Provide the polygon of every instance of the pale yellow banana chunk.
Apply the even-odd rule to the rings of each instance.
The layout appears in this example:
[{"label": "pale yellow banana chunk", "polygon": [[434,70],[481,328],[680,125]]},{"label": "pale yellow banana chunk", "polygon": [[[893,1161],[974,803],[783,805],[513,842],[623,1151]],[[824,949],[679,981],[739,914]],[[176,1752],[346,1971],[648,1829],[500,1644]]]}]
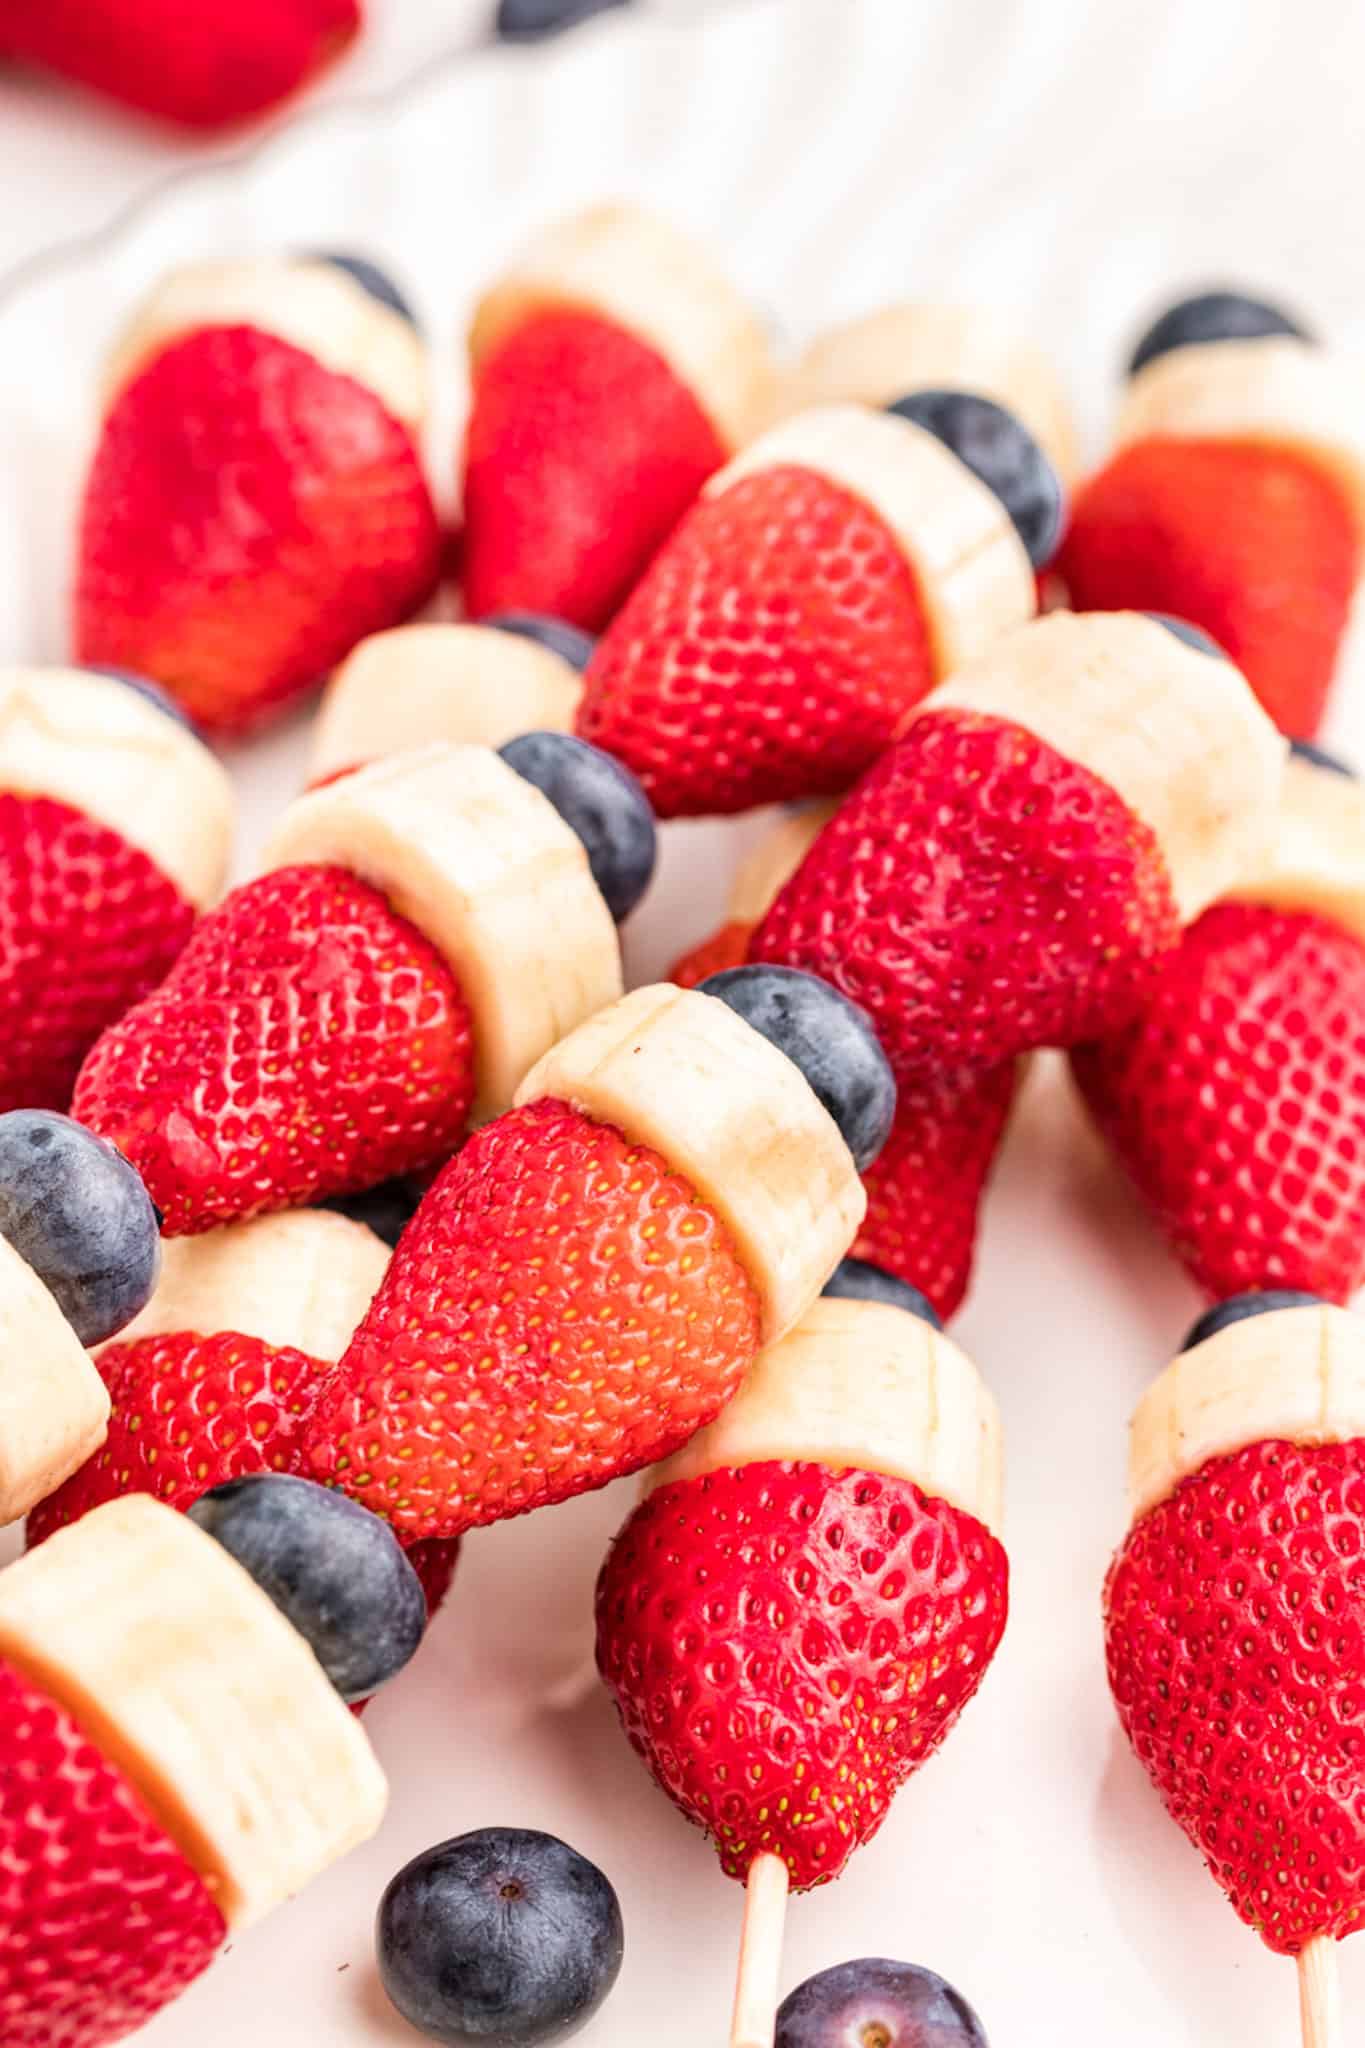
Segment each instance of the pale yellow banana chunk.
[{"label": "pale yellow banana chunk", "polygon": [[1286,767],[1277,824],[1263,864],[1249,872],[1231,892],[1234,897],[1284,910],[1317,914],[1339,925],[1365,944],[1365,788],[1353,777],[1339,774],[1298,756],[1291,756]]},{"label": "pale yellow banana chunk", "polygon": [[839,806],[836,799],[812,801],[781,816],[756,844],[735,871],[726,905],[730,921],[756,925],[764,916],[779,892],[799,867],[817,836]]},{"label": "pale yellow banana chunk", "polygon": [[0,1466],[0,1526],[16,1521],[78,1469],[104,1442],[111,1405],[103,1380],[48,1288],[6,1240],[0,1237]]}]

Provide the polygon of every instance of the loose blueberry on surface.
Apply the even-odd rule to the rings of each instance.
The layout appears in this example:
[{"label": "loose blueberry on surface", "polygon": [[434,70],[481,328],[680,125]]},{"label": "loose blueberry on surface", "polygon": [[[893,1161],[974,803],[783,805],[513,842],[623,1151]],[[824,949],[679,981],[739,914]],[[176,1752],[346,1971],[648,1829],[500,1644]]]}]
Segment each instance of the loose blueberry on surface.
[{"label": "loose blueberry on surface", "polygon": [[1158,356],[1181,347],[1230,340],[1253,339],[1280,335],[1311,341],[1317,338],[1301,323],[1280,307],[1233,290],[1210,290],[1184,298],[1163,312],[1141,336],[1127,364],[1130,377]]},{"label": "loose blueberry on surface", "polygon": [[606,752],[573,736],[555,732],[538,731],[518,736],[498,750],[517,774],[541,790],[584,845],[595,882],[617,924],[637,905],[652,878],[657,856],[657,835],[651,805],[636,777]]},{"label": "loose blueberry on surface", "polygon": [[1338,755],[1313,743],[1300,740],[1290,740],[1290,754],[1320,768],[1353,781],[1359,779],[1358,771]]},{"label": "loose blueberry on surface", "polygon": [[976,2013],[950,1984],[926,1968],[870,1957],[843,1964],[807,1979],[783,2001],[777,2016],[775,2048],[988,2048],[987,2037]]},{"label": "loose blueberry on surface", "polygon": [[508,41],[536,40],[578,25],[614,6],[629,4],[629,0],[500,0],[496,18],[496,29],[499,37]]},{"label": "loose blueberry on surface", "polygon": [[135,672],[108,665],[94,664],[88,666],[86,672],[115,680],[152,703],[161,711],[192,732],[198,731],[191,718],[169,693],[154,681]]},{"label": "loose blueberry on surface", "polygon": [[478,623],[528,639],[558,655],[580,673],[586,668],[597,644],[594,636],[567,622],[551,615],[517,611],[508,611],[488,616]]},{"label": "loose blueberry on surface", "polygon": [[723,1001],[793,1061],[837,1125],[860,1173],[875,1159],[889,1136],[895,1112],[896,1090],[892,1072],[865,1012],[815,975],[787,967],[753,964],[718,972],[699,983],[699,991]]},{"label": "loose blueberry on surface", "polygon": [[936,1310],[920,1290],[873,1263],[849,1256],[840,1262],[822,1291],[824,1296],[882,1303],[902,1309],[941,1331],[944,1325]]},{"label": "loose blueberry on surface", "polygon": [[380,304],[393,311],[415,328],[419,325],[410,303],[385,270],[367,259],[347,253],[328,250],[307,251],[310,260],[326,264],[347,274],[370,296]]},{"label": "loose blueberry on surface", "polygon": [[361,1192],[327,1198],[318,1205],[335,1211],[367,1227],[391,1248],[395,1248],[401,1235],[421,1202],[424,1190],[409,1177],[398,1177]]},{"label": "loose blueberry on surface", "polygon": [[83,1345],[90,1347],[115,1335],[143,1308],[154,1290],[160,1268],[159,1220],[139,1174],[113,1147],[67,1116],[45,1110],[17,1110],[0,1115],[0,1232],[49,1289]]},{"label": "loose blueberry on surface", "polygon": [[1284,1289],[1249,1292],[1229,1297],[1206,1311],[1191,1327],[1181,1347],[1182,1352],[1189,1351],[1226,1328],[1248,1319],[1282,1310],[1304,1307],[1321,1307],[1327,1305],[1321,1297],[1305,1291]]},{"label": "loose blueberry on surface", "polygon": [[207,1491],[189,1510],[191,1517],[238,1561],[308,1643],[339,1694],[347,1702],[366,1698],[404,1667],[421,1643],[428,1612],[420,1581],[389,1525],[356,1502],[300,1476],[256,1472]]},{"label": "loose blueberry on surface", "polygon": [[1196,651],[1220,659],[1228,659],[1225,652],[1207,632],[1192,623],[1173,615],[1157,611],[1147,611],[1143,615],[1169,632],[1176,638]]},{"label": "loose blueberry on surface", "polygon": [[616,1982],[625,1945],[616,1891],[599,1869],[557,1838],[529,1830],[490,1828],[455,1838],[419,1854],[388,1884],[379,1909],[375,1934],[380,1973],[386,1992],[400,2013],[426,2037],[444,2044],[482,2044],[482,2048],[531,2048],[568,2039],[598,2010]]},{"label": "loose blueberry on surface", "polygon": [[925,389],[900,398],[885,409],[925,429],[946,445],[1000,500],[1013,523],[1035,569],[1045,568],[1057,549],[1064,521],[1064,496],[1060,480],[1044,452],[1018,418],[992,400],[971,392],[946,389]]}]

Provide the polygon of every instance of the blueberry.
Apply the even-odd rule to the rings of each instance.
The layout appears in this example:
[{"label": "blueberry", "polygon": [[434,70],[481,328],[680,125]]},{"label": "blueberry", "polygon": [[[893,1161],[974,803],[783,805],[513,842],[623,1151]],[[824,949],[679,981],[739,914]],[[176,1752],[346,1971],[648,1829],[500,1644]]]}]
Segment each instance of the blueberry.
[{"label": "blueberry", "polygon": [[368,1227],[391,1248],[395,1246],[422,1199],[425,1190],[408,1177],[400,1176],[361,1192],[331,1197],[320,1202],[319,1206],[338,1212]]},{"label": "blueberry", "polygon": [[1188,345],[1280,335],[1311,341],[1316,338],[1307,328],[1281,308],[1239,292],[1214,289],[1187,297],[1169,308],[1142,334],[1131,355],[1127,371],[1131,376],[1160,355]]},{"label": "blueberry", "polygon": [[1190,1329],[1181,1347],[1182,1352],[1191,1350],[1228,1327],[1253,1317],[1293,1308],[1325,1305],[1321,1297],[1301,1290],[1282,1289],[1241,1293],[1219,1302],[1203,1314]]},{"label": "blueberry", "polygon": [[652,878],[657,855],[657,838],[652,807],[635,775],[601,749],[567,734],[539,731],[518,736],[498,750],[520,776],[542,791],[585,846],[593,878],[617,924],[636,906]]},{"label": "blueberry", "polygon": [[1035,570],[1049,563],[1060,540],[1064,518],[1064,498],[1061,483],[1043,450],[1017,417],[988,398],[966,391],[927,388],[901,397],[886,410],[925,429],[946,445],[1000,500],[1019,534]]},{"label": "blueberry", "polygon": [[0,1232],[46,1285],[84,1346],[93,1346],[116,1334],[140,1311],[154,1291],[160,1267],[159,1219],[140,1176],[116,1149],[67,1116],[44,1110],[17,1110],[0,1115]]},{"label": "blueberry", "polygon": [[895,1115],[896,1089],[889,1064],[865,1012],[815,975],[782,966],[752,964],[719,972],[699,983],[699,991],[723,1001],[793,1061],[839,1128],[860,1173],[871,1164],[887,1140]]},{"label": "blueberry", "polygon": [[88,665],[87,672],[116,680],[152,703],[161,711],[192,732],[198,731],[188,714],[164,688],[152,680],[135,672],[114,666],[94,664]]},{"label": "blueberry", "polygon": [[326,264],[347,274],[375,301],[398,314],[414,328],[418,327],[416,315],[410,303],[386,271],[367,259],[346,253],[327,250],[307,251],[309,260]]},{"label": "blueberry", "polygon": [[504,41],[530,41],[551,35],[578,25],[613,6],[629,4],[629,0],[500,0],[496,20],[496,32]]},{"label": "blueberry", "polygon": [[258,1472],[224,1483],[203,1494],[189,1511],[192,1518],[239,1562],[309,1644],[338,1693],[348,1702],[366,1698],[404,1667],[421,1644],[428,1612],[420,1582],[390,1526],[356,1502],[300,1476]]},{"label": "blueberry", "polygon": [[585,669],[597,645],[594,636],[568,622],[551,615],[517,611],[508,611],[488,616],[478,623],[528,639],[558,655],[580,673]]},{"label": "blueberry", "polygon": [[883,1959],[868,1958],[846,1963],[809,1978],[785,1999],[777,2014],[775,2048],[890,2048],[988,2048],[986,2034],[976,2013],[950,1984],[928,1969]]},{"label": "blueberry", "polygon": [[1290,740],[1290,750],[1293,755],[1327,771],[1352,780],[1359,780],[1357,771],[1341,757],[1312,743],[1300,740]]},{"label": "blueberry", "polygon": [[376,1941],[381,1979],[394,2006],[418,2031],[443,2044],[483,2044],[483,2048],[529,2048],[565,2040],[590,2019],[610,1993],[620,1970],[624,1944],[620,1906],[614,1888],[599,1869],[554,1836],[527,1830],[491,1827],[447,1841],[418,1855],[395,1876],[384,1893],[377,1918]]},{"label": "blueberry", "polygon": [[841,1261],[822,1290],[825,1296],[882,1303],[903,1309],[941,1331],[944,1325],[935,1308],[919,1289],[872,1263],[850,1256]]},{"label": "blueberry", "polygon": [[1196,651],[1220,659],[1227,659],[1225,652],[1213,638],[1202,629],[1188,621],[1166,613],[1155,611],[1148,611],[1143,615],[1164,628],[1179,640]]}]

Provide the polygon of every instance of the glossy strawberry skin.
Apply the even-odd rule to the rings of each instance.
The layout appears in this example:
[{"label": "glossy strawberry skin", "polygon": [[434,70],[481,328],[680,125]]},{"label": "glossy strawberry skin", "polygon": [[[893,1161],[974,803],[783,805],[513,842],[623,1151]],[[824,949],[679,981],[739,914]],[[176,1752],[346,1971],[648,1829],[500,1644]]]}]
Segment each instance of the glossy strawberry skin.
[{"label": "glossy strawberry skin", "polygon": [[1349,505],[1330,473],[1306,454],[1258,443],[1153,438],[1126,446],[1083,489],[1076,500],[1060,564],[1075,609],[1148,609],[1184,618],[1206,630],[1238,665],[1281,731],[1310,739],[1321,725],[1361,565],[1361,539]]},{"label": "glossy strawberry skin", "polygon": [[154,678],[172,692],[206,731],[245,731],[318,684],[360,638],[404,620],[431,595],[440,571],[440,535],[413,436],[370,391],[282,339],[248,326],[198,328],[162,350],[117,394],[106,416],[84,489],[73,634],[79,661],[123,667]]},{"label": "glossy strawberry skin", "polygon": [[1126,1022],[1149,992],[1158,962],[1178,938],[1177,916],[1165,863],[1153,833],[1102,780],[1010,722],[958,712],[926,712],[917,718],[839,807],[754,934],[750,957],[805,969],[823,976],[870,1013],[899,1081],[1000,1063],[1041,1046],[1069,1046]]},{"label": "glossy strawberry skin", "polygon": [[462,1138],[473,1089],[472,1025],[454,977],[426,939],[390,909],[382,894],[343,869],[318,866],[277,869],[235,890],[199,926],[164,982],[99,1039],[82,1068],[73,1098],[73,1114],[120,1147],[142,1174],[171,1236],[369,1186],[446,1158]]},{"label": "glossy strawberry skin", "polygon": [[97,1036],[164,976],[182,949],[195,922],[195,909],[145,854],[114,832],[68,806],[45,797],[0,793],[0,1112],[27,1106],[66,1110],[81,1061]]},{"label": "glossy strawberry skin", "polygon": [[940,1744],[977,1688],[1004,1632],[1008,1606],[1008,1564],[1002,1547],[977,1520],[899,1479],[805,1463],[763,1462],[663,1487],[646,1499],[622,1529],[604,1565],[597,1592],[598,1663],[630,1740],[668,1796],[714,1839],[725,1873],[743,1882],[755,1854],[781,1855],[797,1889],[828,1882],[878,1829],[897,1790]]},{"label": "glossy strawberry skin", "polygon": [[1170,1244],[1193,1278],[1215,1298],[1260,1288],[1295,1287],[1345,1304],[1365,1279],[1365,948],[1338,926],[1316,917],[1248,904],[1217,904],[1195,922],[1171,956],[1142,1015],[1113,1037],[1073,1054],[1073,1072],[1094,1118]]},{"label": "glossy strawberry skin", "polygon": [[474,619],[510,609],[559,616],[593,632],[605,626],[711,473],[725,463],[727,451],[695,397],[646,341],[588,310],[565,307],[536,311],[501,339],[476,367],[465,447],[463,573],[467,609]]},{"label": "glossy strawberry skin", "polygon": [[867,505],[810,470],[781,465],[749,475],[694,506],[653,562],[589,662],[575,729],[634,769],[660,817],[740,812],[760,804],[842,791],[887,746],[906,714],[939,679],[918,585],[890,529]]},{"label": "glossy strawberry skin", "polygon": [[670,1453],[712,1418],[736,1388],[757,1350],[761,1314],[755,1291],[718,1217],[658,1155],[551,1099],[510,1112],[478,1132],[438,1177],[401,1241],[384,1282],[325,1395],[308,1437],[313,1472],[385,1515],[405,1537],[450,1535],[587,1491]]},{"label": "glossy strawberry skin", "polygon": [[1294,1954],[1316,1936],[1345,1937],[1365,1920],[1365,1442],[1315,1447],[1267,1441],[1207,1464],[1134,1527],[1114,1561],[1105,1593],[1109,1679],[1124,1730],[1170,1812],[1205,1858],[1239,1914],[1279,1953]]},{"label": "glossy strawberry skin", "polygon": [[57,1703],[0,1660],[0,1956],[0,2037],[8,2048],[102,2048],[141,2027],[206,1969],[227,1937],[222,1917],[199,1877],[142,1805],[131,1786]]}]

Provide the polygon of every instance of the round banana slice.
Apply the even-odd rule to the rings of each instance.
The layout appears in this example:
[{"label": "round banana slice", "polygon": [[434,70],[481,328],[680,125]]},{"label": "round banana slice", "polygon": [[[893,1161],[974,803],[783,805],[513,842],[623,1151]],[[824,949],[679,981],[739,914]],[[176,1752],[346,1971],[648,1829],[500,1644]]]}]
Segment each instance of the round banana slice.
[{"label": "round banana slice", "polygon": [[4,1365],[0,1373],[0,1526],[18,1520],[84,1464],[105,1439],[111,1404],[103,1380],[48,1288],[8,1242],[0,1237],[0,1334],[3,1338]]},{"label": "round banana slice", "polygon": [[736,923],[756,924],[763,918],[777,895],[801,864],[817,836],[838,808],[837,799],[812,801],[780,817],[751,850],[735,872],[728,899],[728,917]]},{"label": "round banana slice", "polygon": [[1273,842],[1287,747],[1234,665],[1193,648],[1156,621],[1138,613],[1075,614],[1059,610],[996,640],[988,652],[957,672],[918,707],[919,713],[959,710],[1010,720],[1104,780],[1153,831],[1163,851],[1182,920],[1188,921],[1266,862]]},{"label": "round banana slice", "polygon": [[804,1314],[851,1243],[867,1206],[863,1189],[840,1131],[793,1063],[725,1004],[701,993],[662,983],[633,991],[573,1031],[532,1068],[515,1094],[518,1105],[553,1097],[655,1151],[718,1213],[730,1232],[763,1306],[763,1342],[776,1341]]},{"label": "round banana slice", "polygon": [[1276,832],[1262,864],[1246,875],[1231,893],[1237,898],[1288,911],[1309,912],[1333,921],[1365,944],[1365,788],[1355,779],[1292,754],[1286,766]]},{"label": "round banana slice", "polygon": [[220,895],[225,880],[236,818],[232,783],[213,755],[187,728],[136,691],[110,677],[71,668],[0,667],[0,790],[60,801],[115,832],[146,855],[194,907],[205,909]]},{"label": "round banana slice", "polygon": [[746,476],[786,465],[813,472],[865,503],[892,533],[916,581],[934,646],[937,672],[944,675],[991,643],[999,633],[1034,616],[1037,586],[1027,552],[1000,499],[933,435],[900,417],[849,404],[822,407],[802,412],[772,428],[708,481],[703,496],[716,497]]},{"label": "round banana slice", "polygon": [[784,1338],[762,1351],[730,1404],[679,1452],[648,1472],[649,1491],[721,1469],[768,1461],[813,1462],[832,1469],[860,1469],[909,1480],[924,1492],[974,1516],[998,1536],[1003,1504],[1003,1437],[997,1405],[971,1361],[945,1336],[917,1317],[885,1303],[821,1297]]},{"label": "round banana slice", "polygon": [[590,871],[582,843],[542,794],[489,749],[441,743],[384,760],[301,797],[289,808],[261,858],[261,871],[299,863],[345,867],[386,893],[395,911],[416,926],[440,951],[458,980],[474,1023],[476,1074],[475,1122],[501,1113],[527,1069],[567,1032],[621,995],[621,961],[616,929]]}]

